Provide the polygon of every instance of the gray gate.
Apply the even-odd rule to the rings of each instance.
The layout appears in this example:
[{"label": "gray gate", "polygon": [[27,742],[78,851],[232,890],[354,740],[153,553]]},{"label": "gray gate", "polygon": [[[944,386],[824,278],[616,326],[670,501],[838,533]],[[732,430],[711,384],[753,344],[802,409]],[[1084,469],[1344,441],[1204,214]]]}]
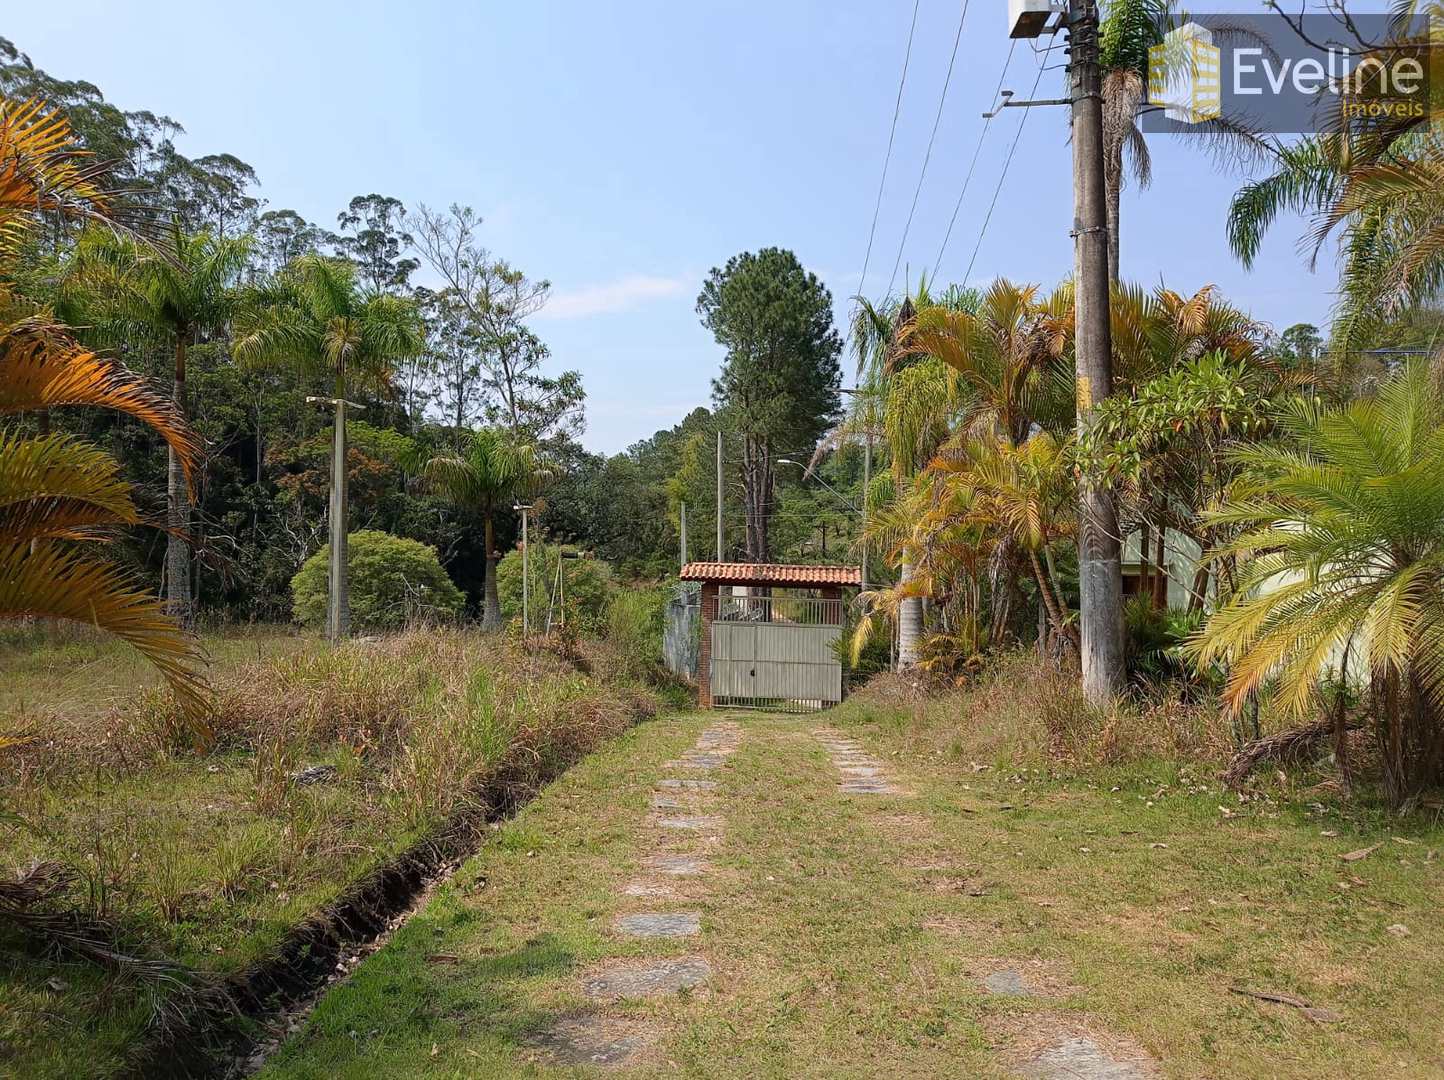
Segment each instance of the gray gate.
[{"label": "gray gate", "polygon": [[799,711],[820,709],[842,701],[842,669],[837,650],[842,631],[841,600],[782,596],[723,596],[718,597],[718,612],[712,624],[710,682],[713,705]]}]

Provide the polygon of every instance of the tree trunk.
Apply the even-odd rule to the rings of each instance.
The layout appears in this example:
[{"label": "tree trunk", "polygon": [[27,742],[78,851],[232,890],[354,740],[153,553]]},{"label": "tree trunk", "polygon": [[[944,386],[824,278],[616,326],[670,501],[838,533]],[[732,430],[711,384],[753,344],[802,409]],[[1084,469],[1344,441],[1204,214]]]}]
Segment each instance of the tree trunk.
[{"label": "tree trunk", "polygon": [[[917,663],[922,632],[922,608],[921,597],[908,597],[901,601],[899,611],[898,646],[898,670],[903,671],[913,668]],[[910,581],[912,576],[912,567],[910,562],[904,558],[900,570],[900,585]]]},{"label": "tree trunk", "polygon": [[1109,244],[1108,251],[1108,263],[1109,281],[1116,283],[1120,278],[1119,252],[1121,191],[1123,167],[1122,163],[1123,147],[1120,141],[1116,146],[1109,147],[1108,175],[1105,176],[1106,194],[1106,215]]},{"label": "tree trunk", "polygon": [[1166,527],[1159,525],[1155,540],[1156,546],[1154,592],[1154,606],[1164,610],[1168,609],[1168,588],[1170,577],[1167,569],[1166,532]]},{"label": "tree trunk", "polygon": [[1138,531],[1138,596],[1151,599],[1153,595],[1151,549],[1151,542],[1152,530],[1147,522],[1141,522]]},{"label": "tree trunk", "polygon": [[485,515],[484,530],[484,574],[483,583],[482,630],[493,631],[500,628],[501,622],[499,595],[496,577],[495,534],[492,512],[488,510]]},{"label": "tree trunk", "polygon": [[1193,578],[1188,605],[1188,611],[1192,613],[1202,609],[1205,604],[1210,572],[1206,563],[1202,563],[1196,570]]},{"label": "tree trunk", "polygon": [[[189,532],[189,498],[184,471],[174,449],[168,449],[167,492],[167,516],[168,534],[165,564],[167,611],[184,626],[192,626],[194,616],[191,590]],[[188,417],[186,393],[186,344],[183,334],[177,336],[174,361],[175,367],[172,400],[181,417]]]},{"label": "tree trunk", "polygon": [[328,633],[334,643],[349,637],[350,625],[348,569],[347,492],[348,487],[346,414],[344,377],[338,376],[335,383],[336,400],[334,420],[330,546]]}]

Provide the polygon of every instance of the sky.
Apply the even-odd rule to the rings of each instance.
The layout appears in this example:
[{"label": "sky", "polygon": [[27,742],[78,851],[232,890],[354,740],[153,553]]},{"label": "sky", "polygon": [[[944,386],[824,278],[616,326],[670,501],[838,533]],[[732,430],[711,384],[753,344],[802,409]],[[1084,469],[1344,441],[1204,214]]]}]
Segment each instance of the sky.
[{"label": "sky", "polygon": [[[964,3],[921,0],[891,156],[886,154],[912,14],[908,0],[629,1],[529,0],[499,2],[134,2],[69,0],[11,8],[1,32],[55,77],[89,79],[120,107],[168,114],[187,129],[179,148],[191,157],[229,151],[255,167],[269,208],[290,208],[328,227],[353,195],[380,192],[414,205],[470,204],[484,219],[483,240],[493,252],[554,287],[551,301],[532,323],[551,349],[553,368],[580,370],[588,394],[586,446],[612,454],[707,403],[723,353],[695,315],[696,298],[707,271],[737,253],[772,245],[789,248],[832,289],[840,326],[853,294],[880,295],[939,267],[938,282],[983,285],[998,275],[1051,287],[1071,271],[1071,172],[1065,108],[1008,109],[979,138],[1010,47],[1003,0],[969,3],[946,97],[943,88]],[[1312,273],[1298,245],[1307,225],[1295,218],[1276,225],[1251,272],[1228,253],[1225,212],[1242,176],[1221,169],[1187,135],[1153,135],[1153,184],[1123,193],[1121,262],[1124,279],[1189,292],[1212,282],[1234,303],[1281,330],[1300,320],[1323,324],[1333,300],[1334,271],[1327,259]],[[1020,41],[1002,83],[1020,99],[1062,96],[1061,54],[1039,55]],[[975,151],[978,161],[945,249],[942,243]],[[1015,135],[1018,144],[985,230],[984,222]],[[874,233],[871,229],[885,157],[889,169]]]}]

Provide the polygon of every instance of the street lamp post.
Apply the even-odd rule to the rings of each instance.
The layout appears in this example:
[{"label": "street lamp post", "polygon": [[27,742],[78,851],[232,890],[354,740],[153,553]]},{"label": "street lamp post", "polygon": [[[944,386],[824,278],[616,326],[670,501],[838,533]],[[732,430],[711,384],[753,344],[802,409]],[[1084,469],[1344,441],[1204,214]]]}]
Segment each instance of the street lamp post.
[{"label": "street lamp post", "polygon": [[305,397],[308,404],[321,404],[334,409],[331,494],[330,499],[330,557],[328,571],[328,600],[327,623],[328,638],[335,644],[347,637],[349,632],[349,616],[347,568],[347,529],[346,525],[347,491],[346,408],[363,411],[365,406],[339,397],[311,396]]},{"label": "street lamp post", "polygon": [[514,504],[513,509],[521,512],[522,520],[522,564],[523,578],[522,582],[523,604],[523,643],[529,635],[529,566],[528,515],[533,508],[532,504]]}]

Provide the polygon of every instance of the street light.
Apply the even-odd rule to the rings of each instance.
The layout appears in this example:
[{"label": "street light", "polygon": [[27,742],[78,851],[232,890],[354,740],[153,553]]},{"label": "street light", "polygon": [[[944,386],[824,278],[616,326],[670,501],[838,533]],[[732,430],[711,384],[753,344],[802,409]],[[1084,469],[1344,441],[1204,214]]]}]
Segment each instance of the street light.
[{"label": "street light", "polygon": [[529,632],[529,572],[528,514],[533,508],[533,504],[521,504],[513,504],[513,509],[521,512],[522,520],[522,580],[523,602],[523,643],[527,640]]}]

